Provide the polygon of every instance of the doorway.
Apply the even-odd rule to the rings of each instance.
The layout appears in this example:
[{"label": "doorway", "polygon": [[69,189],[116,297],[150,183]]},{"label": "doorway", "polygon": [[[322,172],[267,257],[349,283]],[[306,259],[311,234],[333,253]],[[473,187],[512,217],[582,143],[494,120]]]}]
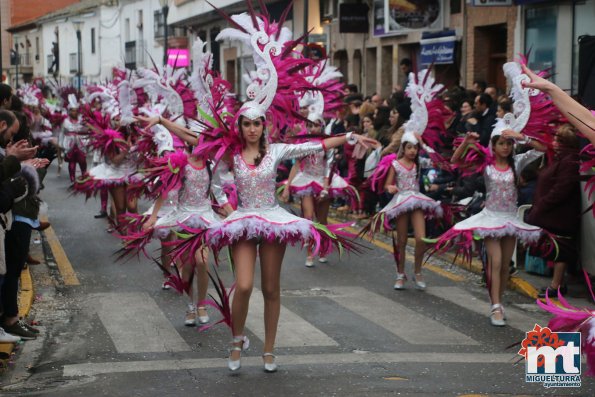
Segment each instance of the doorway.
[{"label": "doorway", "polygon": [[498,24],[496,25],[484,26],[475,28],[475,40],[474,59],[475,67],[474,80],[485,80],[489,85],[494,85],[500,90],[505,91],[507,82],[502,69],[503,65],[507,62],[507,39],[508,33],[507,24]]}]

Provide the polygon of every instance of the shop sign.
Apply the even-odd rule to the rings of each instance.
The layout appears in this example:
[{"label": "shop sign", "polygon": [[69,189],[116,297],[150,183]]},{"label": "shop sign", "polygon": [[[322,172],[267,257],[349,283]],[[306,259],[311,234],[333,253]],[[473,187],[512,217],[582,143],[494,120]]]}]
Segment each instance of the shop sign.
[{"label": "shop sign", "polygon": [[421,61],[422,65],[439,64],[450,64],[454,63],[454,57],[456,38],[454,31],[441,32],[433,34],[428,33],[424,33],[420,41],[421,47]]},{"label": "shop sign", "polygon": [[379,36],[401,34],[405,34],[411,31],[434,29],[438,30],[443,28],[443,14],[444,2],[440,0],[374,0],[374,35]]},{"label": "shop sign", "polygon": [[190,63],[189,60],[189,49],[168,49],[168,65],[175,67],[188,67]]}]

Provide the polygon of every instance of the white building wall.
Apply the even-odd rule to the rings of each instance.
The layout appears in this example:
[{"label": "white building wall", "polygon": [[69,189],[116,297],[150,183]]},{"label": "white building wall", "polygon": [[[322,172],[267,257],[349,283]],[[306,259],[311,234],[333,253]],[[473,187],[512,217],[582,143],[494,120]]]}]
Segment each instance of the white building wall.
[{"label": "white building wall", "polygon": [[119,48],[122,54],[122,60],[125,56],[125,43],[128,41],[136,41],[136,63],[137,67],[152,67],[151,58],[158,64],[162,63],[164,47],[162,42],[155,41],[154,22],[155,24],[155,11],[162,10],[158,0],[125,0],[120,2],[121,6],[120,13],[120,28],[121,36]]},{"label": "white building wall", "polygon": [[[176,4],[183,2],[174,0],[170,6],[168,18],[168,24],[173,24],[187,19],[193,16],[205,14],[213,11],[213,8],[204,0],[194,0],[188,1],[180,5]],[[238,3],[245,1],[243,0],[217,0],[210,2],[219,8],[223,8]],[[254,4],[258,4],[255,1]]]}]

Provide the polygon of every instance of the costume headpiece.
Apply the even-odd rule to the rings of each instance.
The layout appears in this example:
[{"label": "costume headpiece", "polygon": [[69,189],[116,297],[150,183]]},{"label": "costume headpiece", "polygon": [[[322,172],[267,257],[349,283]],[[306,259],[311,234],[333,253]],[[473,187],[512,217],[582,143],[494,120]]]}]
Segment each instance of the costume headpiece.
[{"label": "costume headpiece", "polygon": [[273,135],[268,137],[274,140],[279,132],[286,126],[304,119],[299,113],[299,96],[312,87],[299,72],[306,67],[313,64],[312,60],[304,58],[302,54],[295,50],[304,37],[292,40],[292,32],[283,26],[291,7],[291,3],[283,12],[278,22],[270,22],[270,16],[263,1],[260,1],[261,13],[257,15],[248,0],[248,12],[237,15],[229,16],[218,9],[219,13],[233,26],[220,31],[217,40],[229,39],[234,40],[239,40],[252,49],[256,71],[249,73],[249,82],[246,92],[248,100],[240,109],[236,117],[244,116],[250,119],[265,117],[273,123],[268,132]]},{"label": "costume headpiece", "polygon": [[81,106],[80,105],[75,94],[69,94],[68,97],[68,103],[67,108],[68,110],[73,109],[77,109]]},{"label": "costume headpiece", "polygon": [[327,60],[322,60],[317,64],[304,69],[305,80],[310,83],[313,89],[310,91],[306,91],[300,100],[300,108],[308,107],[308,120],[315,122],[320,122],[324,123],[324,117],[333,117],[333,112],[339,108],[342,104],[342,84],[339,79],[343,76],[336,67],[329,65]]},{"label": "costume headpiece", "polygon": [[23,104],[29,106],[39,106],[44,100],[43,95],[40,89],[36,85],[32,84],[24,84],[19,90],[19,94],[21,97]]},{"label": "costume headpiece", "polygon": [[177,119],[181,117],[188,118],[193,118],[197,116],[196,107],[196,100],[187,80],[186,70],[182,68],[175,69],[170,65],[166,65],[162,67],[155,65],[153,69],[141,68],[137,69],[137,73],[139,77],[133,84],[134,89],[142,88],[147,94],[152,103],[163,103],[167,105],[167,109],[172,119]]}]

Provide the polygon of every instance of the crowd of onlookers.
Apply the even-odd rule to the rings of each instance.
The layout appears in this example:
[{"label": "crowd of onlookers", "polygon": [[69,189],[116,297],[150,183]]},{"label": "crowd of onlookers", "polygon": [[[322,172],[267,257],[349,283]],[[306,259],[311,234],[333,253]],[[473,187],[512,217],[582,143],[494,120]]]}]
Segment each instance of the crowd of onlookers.
[{"label": "crowd of onlookers", "polygon": [[[361,199],[355,206],[341,200],[336,200],[332,205],[338,210],[355,219],[364,219],[370,217],[390,200],[387,193],[378,194],[371,189],[370,178],[379,159],[386,155],[397,152],[404,130],[403,126],[409,119],[412,113],[410,102],[402,87],[396,87],[388,98],[384,98],[377,93],[366,96],[358,92],[358,86],[348,83],[345,90],[345,105],[327,125],[327,133],[336,134],[352,131],[366,135],[379,141],[382,148],[363,150],[357,147],[345,145],[336,156],[336,171],[358,190]],[[453,152],[453,141],[469,132],[479,133],[481,144],[487,147],[496,118],[512,111],[512,101],[496,88],[481,81],[476,81],[471,89],[456,87],[443,91],[440,96],[451,115],[448,119],[441,149],[442,155],[448,159]],[[420,191],[436,200],[451,202],[462,202],[470,215],[480,211],[485,188],[482,175],[479,174],[462,178],[456,173],[451,173],[437,168],[423,168],[420,173]],[[537,163],[523,171],[519,183],[519,205],[531,203],[535,186]]]},{"label": "crowd of onlookers", "polygon": [[40,330],[19,318],[18,297],[20,275],[25,265],[40,263],[29,255],[29,247],[32,231],[46,229],[49,223],[38,220],[41,201],[38,195],[43,185],[43,180],[48,166],[53,157],[49,151],[34,143],[31,133],[32,114],[28,113],[19,97],[15,95],[11,87],[5,84],[0,84],[0,314],[0,343],[14,343],[20,340],[35,339]]}]

